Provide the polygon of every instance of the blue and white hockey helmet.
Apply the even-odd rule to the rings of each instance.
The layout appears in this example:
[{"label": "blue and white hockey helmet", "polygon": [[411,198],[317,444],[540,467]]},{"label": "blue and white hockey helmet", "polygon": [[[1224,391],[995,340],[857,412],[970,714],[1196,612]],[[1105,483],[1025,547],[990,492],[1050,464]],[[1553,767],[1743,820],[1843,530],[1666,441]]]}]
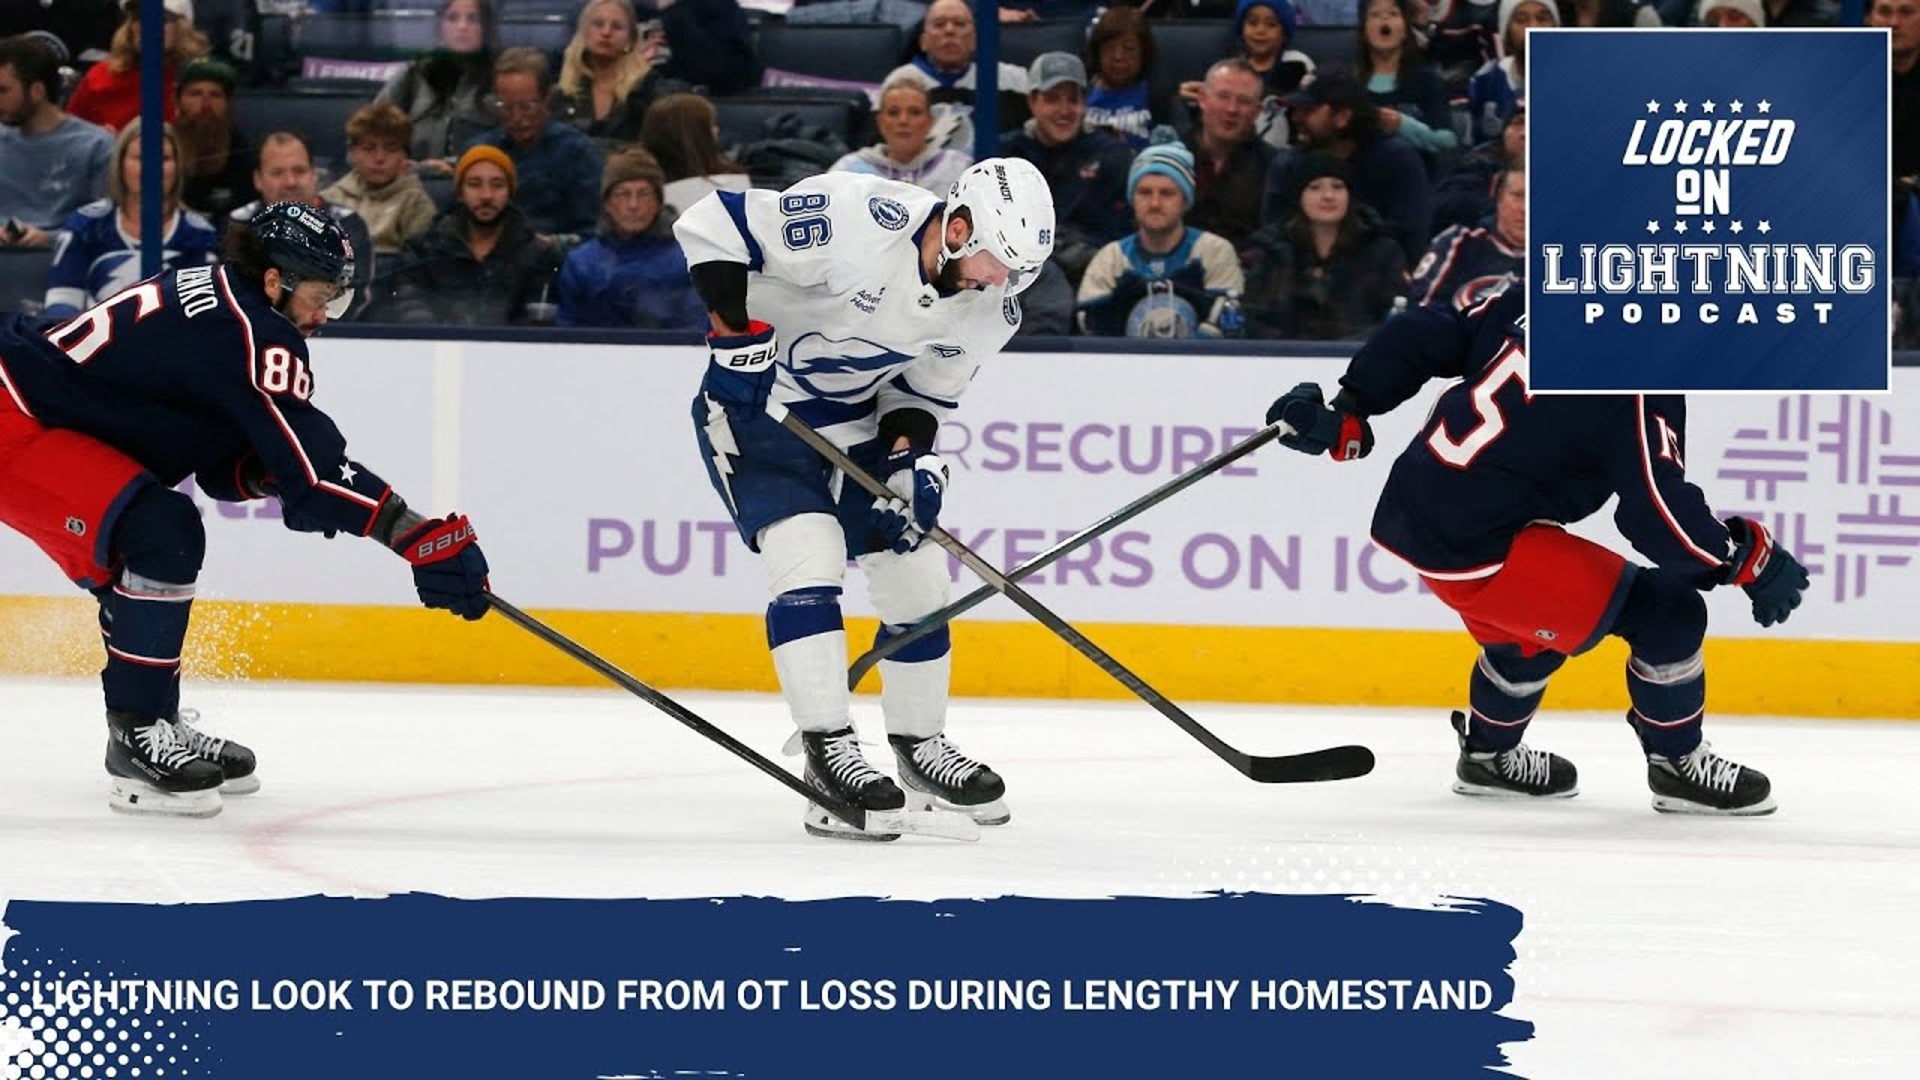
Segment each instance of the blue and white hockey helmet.
[{"label": "blue and white hockey helmet", "polygon": [[1055,212],[1050,188],[1043,174],[1029,161],[1018,158],[988,158],[967,168],[950,187],[942,222],[943,231],[956,209],[966,207],[972,227],[968,241],[956,250],[943,249],[943,260],[964,258],[981,250],[990,253],[1008,268],[1007,294],[1017,294],[1031,285],[1052,253],[1055,228]]}]

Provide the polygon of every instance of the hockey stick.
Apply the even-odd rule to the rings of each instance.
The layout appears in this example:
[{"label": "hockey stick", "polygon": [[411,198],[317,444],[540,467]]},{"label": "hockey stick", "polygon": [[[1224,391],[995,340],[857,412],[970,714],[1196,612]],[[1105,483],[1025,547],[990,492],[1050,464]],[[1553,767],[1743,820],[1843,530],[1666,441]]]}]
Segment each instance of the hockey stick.
[{"label": "hockey stick", "polygon": [[[1260,783],[1311,782],[1351,778],[1369,774],[1375,764],[1372,752],[1364,746],[1343,746],[1285,756],[1254,756],[1233,748],[944,530],[936,525],[927,535],[986,582],[1242,774]],[[774,401],[767,406],[769,414],[867,492],[878,498],[896,498],[895,494],[852,461],[846,453],[805,424],[781,404]]]},{"label": "hockey stick", "polygon": [[[1117,510],[1008,572],[1005,578],[1018,584],[1091,540],[1105,534],[1177,494],[1202,479],[1221,470],[1292,429],[1282,422],[1276,422],[1205,462]],[[848,687],[853,690],[877,664],[999,593],[990,583],[918,621],[901,632],[882,640],[851,664],[848,675]]]},{"label": "hockey stick", "polygon": [[486,595],[489,605],[505,617],[715,743],[853,828],[876,832],[908,832],[965,840],[978,840],[978,826],[963,814],[941,814],[922,811],[870,811],[830,796],[798,778],[675,701],[527,613],[490,592]]}]

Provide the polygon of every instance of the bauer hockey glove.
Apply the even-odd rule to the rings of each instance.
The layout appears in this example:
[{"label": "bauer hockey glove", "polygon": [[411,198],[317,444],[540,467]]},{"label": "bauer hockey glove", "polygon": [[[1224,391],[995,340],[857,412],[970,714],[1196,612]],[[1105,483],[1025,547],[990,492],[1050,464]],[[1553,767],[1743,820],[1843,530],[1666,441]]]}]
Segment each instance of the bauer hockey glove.
[{"label": "bauer hockey glove", "polygon": [[774,382],[779,347],[774,328],[765,322],[750,321],[745,333],[730,335],[709,332],[710,364],[703,382],[702,393],[724,404],[756,409],[764,407]]},{"label": "bauer hockey glove", "polygon": [[1754,620],[1763,627],[1785,622],[1792,611],[1799,606],[1810,579],[1807,571],[1789,551],[1776,545],[1769,531],[1759,522],[1743,517],[1733,517],[1726,522],[1733,546],[1726,583],[1740,585],[1750,598]]},{"label": "bauer hockey glove", "polygon": [[948,465],[938,455],[909,447],[891,452],[884,462],[879,475],[895,498],[876,498],[873,505],[874,525],[894,552],[903,554],[914,549],[937,523],[949,477]]},{"label": "bauer hockey glove", "polygon": [[1366,418],[1354,411],[1351,403],[1344,393],[1337,395],[1331,407],[1326,404],[1320,386],[1310,382],[1300,384],[1274,402],[1266,414],[1266,424],[1284,421],[1293,429],[1293,433],[1279,437],[1281,445],[1310,455],[1329,454],[1336,462],[1366,457],[1374,447],[1374,437]]},{"label": "bauer hockey glove", "polygon": [[477,620],[487,612],[488,564],[477,543],[475,531],[468,517],[455,513],[443,519],[427,520],[396,541],[394,547],[412,566],[416,588],[421,601],[426,607],[449,610],[467,620]]}]

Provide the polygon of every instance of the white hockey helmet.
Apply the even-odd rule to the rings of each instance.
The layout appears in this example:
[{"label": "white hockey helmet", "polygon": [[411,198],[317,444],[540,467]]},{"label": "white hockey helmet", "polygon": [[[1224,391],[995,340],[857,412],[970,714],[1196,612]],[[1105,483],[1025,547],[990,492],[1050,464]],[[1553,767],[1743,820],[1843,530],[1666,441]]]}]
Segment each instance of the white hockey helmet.
[{"label": "white hockey helmet", "polygon": [[[1009,295],[1019,293],[1032,284],[1052,252],[1055,224],[1055,212],[1049,184],[1035,165],[1025,159],[999,157],[982,160],[966,169],[952,184],[944,207],[941,264],[982,251],[990,253],[1010,270],[1006,288]],[[956,209],[966,207],[971,225],[970,238],[956,250],[946,248],[944,231]]]}]

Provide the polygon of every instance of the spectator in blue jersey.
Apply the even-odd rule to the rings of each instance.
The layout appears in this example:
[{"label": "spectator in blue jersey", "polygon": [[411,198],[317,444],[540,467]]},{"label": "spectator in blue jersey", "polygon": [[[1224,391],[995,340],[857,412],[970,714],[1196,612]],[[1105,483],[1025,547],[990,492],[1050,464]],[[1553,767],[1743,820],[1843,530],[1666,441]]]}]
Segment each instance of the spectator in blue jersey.
[{"label": "spectator in blue jersey", "polygon": [[1059,267],[1076,287],[1097,249],[1126,235],[1133,227],[1127,176],[1133,154],[1124,141],[1104,131],[1085,129],[1087,75],[1080,59],[1068,52],[1049,52],[1037,57],[1027,73],[1031,116],[1020,131],[1001,136],[1000,154],[1032,161],[1046,179],[1053,195],[1056,219],[1053,262]]},{"label": "spectator in blue jersey", "polygon": [[1483,140],[1496,137],[1503,128],[1508,117],[1525,99],[1526,67],[1526,32],[1529,28],[1559,26],[1558,8],[1538,0],[1501,0],[1499,11],[1498,59],[1491,61],[1475,74],[1468,87],[1468,104],[1474,138]]},{"label": "spectator in blue jersey", "polygon": [[382,286],[383,298],[371,317],[379,321],[476,326],[520,324],[534,320],[529,305],[548,302],[561,258],[555,245],[532,231],[514,201],[518,181],[512,160],[500,149],[482,144],[467,151],[455,166],[455,204],[425,234],[410,241]]},{"label": "spectator in blue jersey", "polygon": [[443,0],[439,7],[439,44],[390,79],[375,99],[393,103],[407,114],[412,126],[411,155],[422,168],[445,174],[461,150],[479,133],[494,125],[494,115],[488,103],[492,87],[492,67],[496,43],[496,21],[493,0]]},{"label": "spectator in blue jersey", "polygon": [[644,150],[634,148],[611,155],[603,174],[603,219],[600,233],[568,254],[558,280],[558,324],[563,326],[624,327],[647,329],[704,329],[708,327],[707,309],[689,279],[685,258],[671,229],[675,215],[663,205],[664,177],[657,162]]},{"label": "spectator in blue jersey", "polygon": [[44,248],[52,242],[48,233],[62,225],[76,210],[104,195],[115,141],[104,129],[63,112],[57,100],[60,79],[58,59],[48,45],[24,35],[0,40],[0,246]]},{"label": "spectator in blue jersey", "polygon": [[1301,150],[1326,152],[1345,161],[1349,169],[1348,182],[1355,196],[1385,218],[1410,263],[1425,251],[1431,237],[1432,195],[1424,162],[1408,141],[1380,130],[1379,111],[1359,82],[1348,72],[1328,70],[1288,99],[1294,135],[1302,146],[1277,157],[1267,177],[1264,222],[1281,221],[1295,213],[1294,198],[1301,185],[1295,173],[1303,156]]},{"label": "spectator in blue jersey", "polygon": [[974,161],[969,148],[940,147],[929,140],[933,125],[931,101],[924,85],[915,79],[897,78],[882,87],[873,115],[882,142],[844,155],[833,164],[833,170],[859,172],[911,183],[944,197],[957,177]]},{"label": "spectator in blue jersey", "polygon": [[1482,221],[1471,225],[1455,225],[1440,233],[1413,271],[1413,278],[1405,293],[1410,304],[1452,304],[1464,311],[1507,281],[1526,278],[1526,173],[1518,164],[1501,174],[1496,183],[1496,210]]},{"label": "spectator in blue jersey", "polygon": [[[45,313],[51,316],[70,316],[142,280],[140,197],[144,175],[139,135],[141,121],[136,119],[123,128],[116,141],[108,178],[108,198],[82,206],[65,222],[65,234],[56,242],[53,263],[49,271]],[[206,218],[182,205],[181,151],[177,135],[169,125],[163,132],[164,165],[157,178],[163,189],[163,235],[162,270],[215,262],[220,245],[218,233]]]},{"label": "spectator in blue jersey", "polygon": [[[911,62],[888,73],[886,83],[900,77],[915,79],[927,87],[934,106],[935,124],[932,137],[935,144],[971,151],[975,140],[972,117],[976,85],[975,57],[977,42],[973,11],[967,0],[934,0],[928,6],[919,39],[919,52]],[[1002,61],[997,68],[1000,131],[1016,129],[1026,118],[1026,70]]]},{"label": "spectator in blue jersey", "polygon": [[184,151],[184,203],[215,221],[223,220],[232,210],[258,197],[252,179],[256,164],[255,151],[247,137],[235,126],[231,114],[231,100],[237,77],[232,68],[219,61],[202,58],[189,63],[180,73],[177,85],[177,129]]},{"label": "spectator in blue jersey", "polygon": [[1077,291],[1081,330],[1093,335],[1178,338],[1222,336],[1219,321],[1227,300],[1243,291],[1244,277],[1234,246],[1220,236],[1188,225],[1185,218],[1195,193],[1193,154],[1180,144],[1151,145],[1134,158],[1128,179],[1137,231],[1100,249],[1089,265]]},{"label": "spectator in blue jersey", "polygon": [[1500,138],[1477,146],[1462,158],[1434,190],[1433,228],[1440,230],[1456,225],[1478,223],[1495,211],[1495,187],[1506,170],[1516,167],[1524,168],[1526,157],[1526,111],[1520,106],[1509,118]]},{"label": "spectator in blue jersey", "polygon": [[261,197],[234,210],[228,217],[226,229],[230,232],[237,226],[245,226],[266,207],[276,203],[293,202],[328,214],[340,227],[349,240],[354,257],[350,282],[354,293],[350,308],[339,317],[352,320],[364,313],[372,292],[370,285],[378,271],[376,250],[366,221],[353,209],[322,199],[317,190],[317,175],[309,148],[303,137],[290,131],[274,131],[262,138],[252,184]]},{"label": "spectator in blue jersey", "polygon": [[1291,204],[1295,210],[1283,221],[1267,225],[1256,234],[1248,256],[1248,282],[1244,308],[1249,336],[1309,340],[1354,340],[1363,336],[1387,316],[1405,281],[1406,256],[1378,214],[1353,196],[1347,163],[1329,154],[1318,152],[1305,155],[1295,175],[1298,186]]},{"label": "spectator in blue jersey", "polygon": [[533,48],[519,47],[504,50],[494,64],[494,104],[503,124],[482,134],[475,142],[502,150],[513,162],[520,181],[520,209],[533,231],[550,236],[575,236],[592,230],[597,216],[599,176],[603,167],[602,155],[590,138],[574,127],[552,123],[548,101],[552,86],[551,71],[544,54]]},{"label": "spectator in blue jersey", "polygon": [[1414,0],[1361,0],[1357,39],[1358,72],[1379,112],[1382,131],[1400,135],[1430,160],[1459,146],[1459,138],[1452,126],[1452,111],[1438,73],[1425,59],[1423,51],[1410,34]]},{"label": "spectator in blue jersey", "polygon": [[1199,126],[1184,139],[1196,162],[1196,191],[1188,217],[1191,223],[1223,237],[1238,246],[1261,224],[1263,189],[1275,149],[1259,138],[1255,127],[1264,106],[1261,80],[1245,60],[1229,59],[1213,64],[1201,87]]},{"label": "spectator in blue jersey", "polygon": [[1087,65],[1093,75],[1087,94],[1086,125],[1091,129],[1105,129],[1123,138],[1136,151],[1147,146],[1153,125],[1171,118],[1164,104],[1150,100],[1150,76],[1156,56],[1156,47],[1147,20],[1135,6],[1113,6],[1104,11],[1095,22],[1087,47]]}]

